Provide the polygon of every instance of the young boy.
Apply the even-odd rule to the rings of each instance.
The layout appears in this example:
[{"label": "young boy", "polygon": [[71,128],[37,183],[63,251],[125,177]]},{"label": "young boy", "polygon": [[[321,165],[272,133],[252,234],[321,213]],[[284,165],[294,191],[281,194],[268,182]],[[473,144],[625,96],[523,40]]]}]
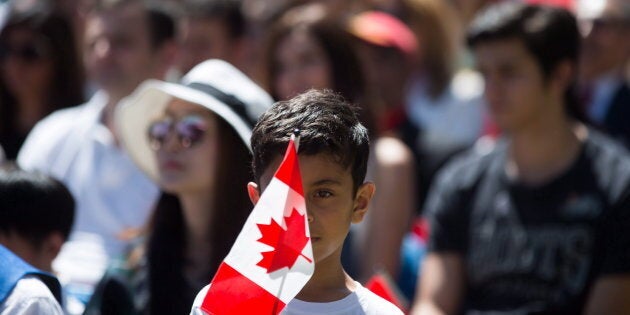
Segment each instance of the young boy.
[{"label": "young boy", "polygon": [[[285,308],[281,314],[403,314],[398,308],[363,287],[346,273],[341,264],[341,251],[351,223],[359,223],[363,219],[375,190],[374,183],[364,182],[369,150],[368,131],[359,123],[357,111],[337,95],[329,91],[310,90],[288,101],[275,103],[260,119],[253,131],[251,141],[253,152],[253,170],[256,183],[249,183],[247,189],[254,205],[271,180],[281,161],[292,131],[296,128],[300,129],[299,160],[315,263],[315,272],[297,296]],[[204,314],[199,307],[209,287],[205,287],[197,296],[191,314]]]},{"label": "young boy", "polygon": [[50,273],[52,271],[51,264],[68,236],[74,219],[74,199],[64,185],[53,179],[40,173],[32,173],[21,170],[9,165],[0,169],[0,314],[63,314],[59,305],[61,290],[59,283]]},{"label": "young boy", "polygon": [[478,67],[485,79],[485,97],[497,123],[507,135],[489,152],[471,152],[442,170],[425,207],[430,224],[429,253],[424,262],[418,298],[411,314],[627,314],[630,309],[630,233],[630,156],[619,144],[570,117],[571,106],[576,105],[569,96],[575,77],[579,38],[575,17],[563,9],[508,1],[490,7],[475,19],[468,34],[468,41],[475,55]]}]

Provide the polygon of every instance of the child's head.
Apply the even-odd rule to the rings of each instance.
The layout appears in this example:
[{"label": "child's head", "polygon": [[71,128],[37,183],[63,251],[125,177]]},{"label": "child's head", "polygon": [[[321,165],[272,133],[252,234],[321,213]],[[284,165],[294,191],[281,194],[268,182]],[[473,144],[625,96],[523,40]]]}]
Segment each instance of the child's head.
[{"label": "child's head", "polygon": [[339,95],[327,90],[310,90],[287,101],[278,102],[262,115],[253,130],[251,141],[253,152],[253,169],[256,182],[260,184],[261,176],[276,158],[282,157],[294,128],[300,130],[299,155],[316,155],[321,153],[330,154],[343,169],[349,169],[352,176],[354,193],[364,181],[366,172],[369,153],[369,141],[367,129],[359,122],[357,109],[348,103]]},{"label": "child's head", "polygon": [[358,223],[363,220],[374,192],[374,183],[364,181],[366,172],[369,148],[367,130],[359,121],[355,109],[340,96],[330,91],[310,90],[288,101],[278,102],[262,115],[252,134],[252,146],[254,155],[253,168],[258,187],[252,183],[247,186],[251,201],[256,203],[261,193],[268,184],[281,161],[291,134],[295,128],[300,130],[298,154],[302,182],[308,217],[310,235],[313,248],[313,255],[316,265],[324,264],[330,266],[339,264],[343,244],[352,223]]},{"label": "child's head", "polygon": [[27,262],[40,269],[50,271],[50,265],[70,233],[74,218],[75,204],[73,197],[62,183],[52,178],[40,173],[24,171],[12,166],[8,166],[0,170],[0,242]]}]

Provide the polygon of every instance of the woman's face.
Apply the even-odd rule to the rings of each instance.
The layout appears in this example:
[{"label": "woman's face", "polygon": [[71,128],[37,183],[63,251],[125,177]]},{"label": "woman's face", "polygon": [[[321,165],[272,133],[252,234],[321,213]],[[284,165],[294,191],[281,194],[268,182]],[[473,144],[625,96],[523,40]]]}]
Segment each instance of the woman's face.
[{"label": "woman's face", "polygon": [[32,97],[32,95],[46,95],[49,91],[50,86],[52,82],[54,67],[52,57],[52,48],[44,38],[36,36],[34,32],[24,29],[14,29],[8,33],[6,39],[0,46],[0,61],[2,77],[10,93],[17,98]]},{"label": "woman's face", "polygon": [[282,100],[290,99],[294,96],[311,88],[332,88],[332,78],[329,60],[321,46],[310,36],[305,32],[292,32],[280,41],[275,51],[275,58],[276,76],[273,83],[278,97]]},{"label": "woman's face", "polygon": [[198,105],[178,99],[173,99],[168,105],[164,114],[156,119],[149,129],[149,139],[156,155],[159,171],[159,184],[164,191],[174,194],[205,193],[213,189],[218,153],[219,142],[218,135],[218,118],[208,110]]}]

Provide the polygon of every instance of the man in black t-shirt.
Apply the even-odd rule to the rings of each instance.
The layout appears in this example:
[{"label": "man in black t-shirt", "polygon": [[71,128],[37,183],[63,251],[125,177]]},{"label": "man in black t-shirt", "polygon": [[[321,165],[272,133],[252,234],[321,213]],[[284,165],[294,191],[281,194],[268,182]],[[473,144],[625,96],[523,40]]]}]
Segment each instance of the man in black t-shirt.
[{"label": "man in black t-shirt", "polygon": [[570,115],[572,102],[569,92],[574,81],[579,39],[575,18],[563,9],[510,2],[504,2],[488,8],[477,17],[469,29],[468,42],[476,57],[478,67],[486,80],[485,97],[497,123],[507,135],[488,151],[472,151],[454,161],[441,172],[424,208],[430,223],[429,252],[423,266],[418,295],[412,314],[627,314],[630,310],[630,155],[619,144],[575,121]]}]

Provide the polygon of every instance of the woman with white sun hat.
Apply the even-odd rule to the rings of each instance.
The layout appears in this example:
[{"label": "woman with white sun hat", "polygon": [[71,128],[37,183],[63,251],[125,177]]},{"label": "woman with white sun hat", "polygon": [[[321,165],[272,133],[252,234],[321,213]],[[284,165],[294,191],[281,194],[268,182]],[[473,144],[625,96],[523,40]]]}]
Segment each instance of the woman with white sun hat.
[{"label": "woman with white sun hat", "polygon": [[[272,103],[271,97],[242,73],[228,63],[218,60],[208,60],[194,67],[183,79],[181,85],[152,80],[144,83],[118,107],[116,114],[116,127],[123,145],[137,165],[153,179],[163,191],[144,234],[145,239],[127,260],[125,269],[127,289],[132,293],[132,305],[126,308],[154,314],[182,314],[188,312],[196,293],[207,284],[230,248],[252,208],[246,190],[246,185],[250,178],[250,151],[249,140],[252,128],[258,118]],[[110,272],[101,284],[96,299],[90,306],[98,308],[108,297],[101,295],[120,273]]]}]

